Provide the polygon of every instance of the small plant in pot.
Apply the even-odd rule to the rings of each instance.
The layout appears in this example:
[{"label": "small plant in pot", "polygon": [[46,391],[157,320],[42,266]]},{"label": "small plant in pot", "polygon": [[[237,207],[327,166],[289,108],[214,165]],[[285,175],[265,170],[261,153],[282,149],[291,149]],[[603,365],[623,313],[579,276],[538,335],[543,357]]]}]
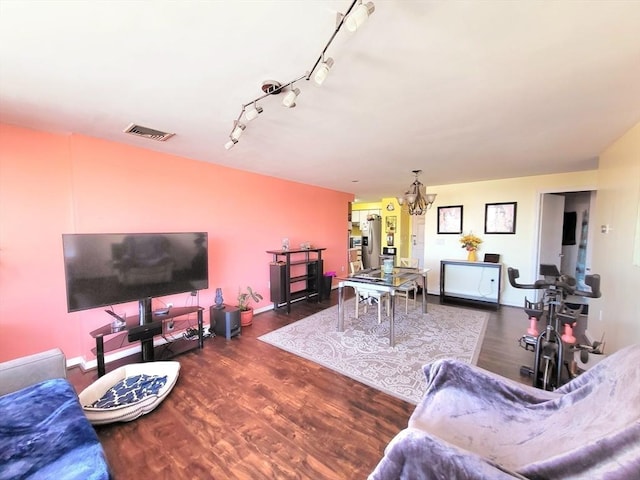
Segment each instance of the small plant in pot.
[{"label": "small plant in pot", "polygon": [[248,326],[252,324],[253,313],[253,309],[250,304],[252,301],[256,303],[263,299],[262,295],[256,292],[249,286],[244,290],[240,289],[238,295],[238,309],[240,310],[241,320],[241,326]]}]

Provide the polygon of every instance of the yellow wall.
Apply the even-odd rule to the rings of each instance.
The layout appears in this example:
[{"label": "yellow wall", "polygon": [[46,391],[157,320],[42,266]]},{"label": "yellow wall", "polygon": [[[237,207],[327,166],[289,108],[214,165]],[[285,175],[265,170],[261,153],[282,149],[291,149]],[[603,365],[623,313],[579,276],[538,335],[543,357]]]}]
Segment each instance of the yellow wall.
[{"label": "yellow wall", "polygon": [[[599,340],[604,333],[606,344],[605,352],[613,352],[624,346],[640,342],[640,266],[633,264],[635,241],[639,234],[638,219],[640,215],[640,122],[623,136],[603,152],[599,159],[597,208],[594,225],[597,229],[594,238],[594,248],[592,261],[594,273],[600,273],[602,277],[602,298],[590,302],[591,310],[589,328],[591,336]],[[609,233],[601,233],[600,225],[610,225]]]},{"label": "yellow wall", "polygon": [[[393,247],[397,248],[397,256],[401,256],[403,251],[406,247],[406,241],[404,240],[407,234],[402,224],[402,211],[395,198],[383,198],[381,203],[382,207],[381,209],[382,225],[382,246],[388,246],[387,241],[387,235],[389,232],[390,218],[395,217],[393,233],[394,238]],[[390,211],[387,207],[390,203],[394,209]]]}]

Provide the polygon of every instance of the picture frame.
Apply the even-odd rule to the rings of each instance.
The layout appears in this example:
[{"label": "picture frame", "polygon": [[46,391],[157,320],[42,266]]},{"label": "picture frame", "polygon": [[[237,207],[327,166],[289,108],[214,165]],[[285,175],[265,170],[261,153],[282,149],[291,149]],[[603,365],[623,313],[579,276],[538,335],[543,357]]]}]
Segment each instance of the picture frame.
[{"label": "picture frame", "polygon": [[396,231],[397,221],[397,216],[393,215],[394,216],[387,216],[386,219],[386,233],[393,233]]},{"label": "picture frame", "polygon": [[448,206],[438,207],[438,213],[437,234],[462,234],[463,218],[463,205],[457,205],[455,206]]},{"label": "picture frame", "polygon": [[516,230],[516,224],[517,202],[503,202],[499,203],[489,203],[485,204],[485,221],[484,234],[515,234]]}]

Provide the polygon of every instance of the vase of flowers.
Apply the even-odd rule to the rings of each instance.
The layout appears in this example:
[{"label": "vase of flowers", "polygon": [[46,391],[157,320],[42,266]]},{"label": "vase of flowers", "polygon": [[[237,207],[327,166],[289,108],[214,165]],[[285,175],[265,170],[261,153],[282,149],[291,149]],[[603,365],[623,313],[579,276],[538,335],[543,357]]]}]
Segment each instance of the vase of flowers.
[{"label": "vase of flowers", "polygon": [[460,237],[460,241],[462,248],[466,249],[468,253],[467,260],[470,261],[477,261],[477,255],[476,253],[482,241],[479,237],[470,232]]}]

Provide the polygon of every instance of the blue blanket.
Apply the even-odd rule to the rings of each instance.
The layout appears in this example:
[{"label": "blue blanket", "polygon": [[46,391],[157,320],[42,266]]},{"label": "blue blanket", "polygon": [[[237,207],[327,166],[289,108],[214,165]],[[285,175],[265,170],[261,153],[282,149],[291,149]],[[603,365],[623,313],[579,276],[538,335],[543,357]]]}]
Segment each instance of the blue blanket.
[{"label": "blue blanket", "polygon": [[33,479],[78,480],[105,480],[110,478],[108,468],[102,447],[93,428],[86,418],[73,387],[64,378],[46,381],[0,397],[0,480]]}]

